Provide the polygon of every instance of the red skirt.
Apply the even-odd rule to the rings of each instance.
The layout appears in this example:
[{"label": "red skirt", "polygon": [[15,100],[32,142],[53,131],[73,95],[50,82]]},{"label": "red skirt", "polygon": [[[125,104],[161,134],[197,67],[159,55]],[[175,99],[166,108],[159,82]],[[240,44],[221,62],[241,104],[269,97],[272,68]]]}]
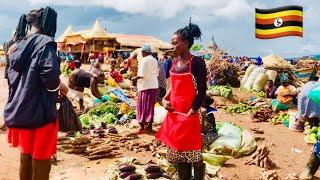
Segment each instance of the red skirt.
[{"label": "red skirt", "polygon": [[32,158],[39,160],[43,160],[50,159],[56,152],[58,128],[59,129],[58,121],[55,123],[51,123],[44,126],[40,128],[32,129],[9,128],[8,129],[8,143],[9,143],[14,147],[19,147],[21,151],[22,154],[31,154]]}]

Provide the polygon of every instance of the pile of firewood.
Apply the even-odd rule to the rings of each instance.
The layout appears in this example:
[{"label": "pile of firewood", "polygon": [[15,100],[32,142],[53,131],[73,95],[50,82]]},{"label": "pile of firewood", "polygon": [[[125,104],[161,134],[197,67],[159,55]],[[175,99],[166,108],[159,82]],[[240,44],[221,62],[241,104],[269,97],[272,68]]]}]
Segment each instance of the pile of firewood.
[{"label": "pile of firewood", "polygon": [[270,160],[268,156],[270,152],[267,148],[266,145],[264,145],[260,147],[256,150],[256,152],[252,154],[250,158],[245,164],[250,165],[252,165],[253,164],[265,169],[271,169],[275,167],[275,164]]},{"label": "pile of firewood", "polygon": [[230,63],[224,60],[216,59],[212,59],[207,63],[208,71],[208,78],[209,84],[218,85],[226,85],[230,84],[231,87],[239,87],[240,85],[240,80],[238,79],[239,75],[239,69],[234,63]]}]

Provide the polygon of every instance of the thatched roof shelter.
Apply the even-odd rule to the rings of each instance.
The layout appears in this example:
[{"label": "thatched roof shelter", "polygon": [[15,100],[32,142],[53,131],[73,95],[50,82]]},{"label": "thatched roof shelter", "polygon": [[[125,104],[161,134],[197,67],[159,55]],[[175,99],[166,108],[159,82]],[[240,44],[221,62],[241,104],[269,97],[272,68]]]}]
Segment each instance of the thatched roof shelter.
[{"label": "thatched roof shelter", "polygon": [[160,49],[171,49],[172,47],[172,45],[162,41],[152,36],[143,35],[139,35],[121,34],[112,34],[112,36],[116,38],[116,41],[120,43],[121,46],[125,46],[134,47],[138,48],[144,45],[144,44],[148,44],[152,46],[153,47]]}]

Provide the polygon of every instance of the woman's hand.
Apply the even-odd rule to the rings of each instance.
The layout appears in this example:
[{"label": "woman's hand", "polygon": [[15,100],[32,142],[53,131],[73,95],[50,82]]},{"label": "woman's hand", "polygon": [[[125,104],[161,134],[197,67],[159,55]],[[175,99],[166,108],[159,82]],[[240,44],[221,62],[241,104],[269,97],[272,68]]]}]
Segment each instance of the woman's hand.
[{"label": "woman's hand", "polygon": [[197,111],[191,108],[188,113],[187,115],[189,116],[194,115]]},{"label": "woman's hand", "polygon": [[60,84],[60,93],[62,96],[66,96],[68,92],[69,89],[68,88],[66,84],[62,82]]},{"label": "woman's hand", "polygon": [[167,110],[171,112],[175,111],[174,110],[171,105],[169,101],[165,99],[163,99],[162,102],[163,107]]},{"label": "woman's hand", "polygon": [[11,45],[7,53],[7,54],[9,57],[10,58],[13,52],[16,51],[17,47],[18,49],[18,46],[15,42],[13,45]]}]

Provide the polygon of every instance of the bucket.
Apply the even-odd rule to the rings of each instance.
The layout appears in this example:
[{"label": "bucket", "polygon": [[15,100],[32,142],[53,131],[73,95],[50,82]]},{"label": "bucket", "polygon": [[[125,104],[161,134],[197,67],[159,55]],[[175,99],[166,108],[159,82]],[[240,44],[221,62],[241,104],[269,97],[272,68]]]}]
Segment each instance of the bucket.
[{"label": "bucket", "polygon": [[300,132],[303,132],[304,130],[304,124],[303,119],[299,117],[297,112],[289,112],[289,130]]}]

